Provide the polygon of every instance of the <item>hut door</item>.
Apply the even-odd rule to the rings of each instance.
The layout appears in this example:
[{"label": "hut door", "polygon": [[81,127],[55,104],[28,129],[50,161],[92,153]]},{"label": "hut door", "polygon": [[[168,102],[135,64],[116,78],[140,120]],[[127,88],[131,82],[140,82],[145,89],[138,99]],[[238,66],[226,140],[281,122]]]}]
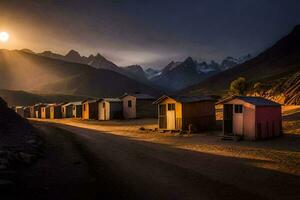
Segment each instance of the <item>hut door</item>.
[{"label": "hut door", "polygon": [[168,104],[167,119],[167,129],[170,130],[175,130],[176,128],[176,123],[175,108],[175,104]]},{"label": "hut door", "polygon": [[243,133],[243,105],[235,104],[237,105],[234,105],[233,123],[233,131],[235,135],[242,135]]},{"label": "hut door", "polygon": [[231,104],[226,104],[224,105],[223,116],[224,122],[223,126],[224,134],[227,135],[232,135],[233,133],[233,105]]},{"label": "hut door", "polygon": [[161,129],[165,129],[167,128],[166,113],[166,105],[164,104],[160,105],[159,106],[159,128]]}]

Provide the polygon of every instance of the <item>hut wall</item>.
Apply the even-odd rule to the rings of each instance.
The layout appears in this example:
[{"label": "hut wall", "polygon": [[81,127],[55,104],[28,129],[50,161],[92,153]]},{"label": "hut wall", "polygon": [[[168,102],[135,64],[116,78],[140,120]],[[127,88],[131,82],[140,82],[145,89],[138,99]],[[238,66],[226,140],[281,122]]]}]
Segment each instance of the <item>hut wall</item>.
[{"label": "hut wall", "polygon": [[282,118],[281,107],[279,106],[265,106],[263,107],[256,107],[256,139],[264,139],[279,136],[282,134]]},{"label": "hut wall", "polygon": [[83,102],[82,109],[82,118],[85,119],[89,119],[89,105],[86,101],[84,104]]},{"label": "hut wall", "polygon": [[[136,98],[132,96],[125,96],[123,99],[123,115],[125,119],[132,119],[137,117],[136,110],[137,109],[136,106]],[[129,101],[131,101],[131,107],[129,107]]]},{"label": "hut wall", "polygon": [[182,106],[182,121],[183,121],[182,125],[182,129],[184,130],[188,130],[188,128],[189,124],[192,124],[192,128],[198,130],[204,130],[211,129],[215,126],[216,122],[215,109],[215,103],[211,101],[206,101],[204,102],[184,103]]},{"label": "hut wall", "polygon": [[24,107],[24,118],[30,118],[30,107],[26,107],[25,109]]},{"label": "hut wall", "polygon": [[82,105],[74,105],[73,108],[73,117],[77,118],[81,118],[82,116]]},{"label": "hut wall", "polygon": [[30,106],[30,118],[35,118],[35,110],[34,106]]},{"label": "hut wall", "polygon": [[92,119],[97,120],[98,118],[98,102],[94,102],[90,103],[86,102],[85,104],[84,102],[82,109],[83,119]]},{"label": "hut wall", "polygon": [[66,106],[62,106],[62,118],[71,118],[73,114],[72,109],[73,109],[73,105],[70,105]]},{"label": "hut wall", "polygon": [[121,102],[110,102],[110,119],[119,119],[123,118],[123,103]]},{"label": "hut wall", "polygon": [[41,117],[42,119],[46,119],[46,107],[42,107],[44,108],[41,108]]},{"label": "hut wall", "polygon": [[102,101],[98,103],[98,115],[99,113],[98,119],[101,120],[109,120],[110,118],[110,103],[106,101]]},{"label": "hut wall", "polygon": [[51,106],[50,109],[50,118],[53,119],[60,119],[62,115],[61,110],[61,106]]},{"label": "hut wall", "polygon": [[136,100],[136,118],[153,118],[157,117],[157,109],[156,105],[153,104],[153,100]]}]

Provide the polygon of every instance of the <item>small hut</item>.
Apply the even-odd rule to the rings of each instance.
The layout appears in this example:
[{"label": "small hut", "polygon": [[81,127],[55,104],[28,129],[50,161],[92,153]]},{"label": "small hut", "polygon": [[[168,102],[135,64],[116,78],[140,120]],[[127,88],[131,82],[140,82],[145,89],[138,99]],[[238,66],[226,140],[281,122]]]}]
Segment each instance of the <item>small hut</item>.
[{"label": "small hut", "polygon": [[156,99],[154,97],[147,94],[144,94],[136,93],[134,94],[124,94],[121,98],[123,102],[123,116],[125,119],[144,118],[152,118],[157,117],[157,110],[155,105],[153,105],[153,101]]},{"label": "small hut", "polygon": [[98,100],[86,100],[82,102],[82,119],[91,120],[89,119],[98,120]]},{"label": "small hut", "polygon": [[45,104],[39,103],[34,105],[35,118],[41,118],[41,108],[47,106]]},{"label": "small hut", "polygon": [[73,102],[72,115],[72,117],[77,118],[82,118],[82,102]]},{"label": "small hut", "polygon": [[99,115],[98,119],[101,120],[105,120],[118,119],[122,118],[123,114],[123,104],[121,99],[117,98],[104,98],[100,100],[99,99],[98,106]]},{"label": "small hut", "polygon": [[35,107],[33,106],[31,106],[29,107],[30,111],[30,118],[35,118]]},{"label": "small hut", "polygon": [[22,106],[16,106],[15,108],[15,112],[21,116],[24,117],[24,107]]},{"label": "small hut", "polygon": [[158,112],[158,119],[159,129],[166,130],[194,130],[192,131],[201,130],[205,130],[210,129],[214,127],[216,122],[215,111],[215,99],[210,96],[196,96],[192,97],[176,96],[170,96],[164,95],[154,102],[157,106]]},{"label": "small hut", "polygon": [[46,106],[41,108],[41,118],[44,119],[50,119],[50,107],[55,104],[49,104],[47,105]]},{"label": "small hut", "polygon": [[277,103],[261,97],[241,96],[234,96],[232,97],[220,102],[219,104],[223,104],[223,130],[224,136],[239,136],[245,139],[250,140],[257,140],[275,137],[282,135],[282,120],[281,105]]},{"label": "small hut", "polygon": [[61,107],[63,106],[60,104],[53,104],[49,106],[50,108],[50,119],[58,119],[62,118]]},{"label": "small hut", "polygon": [[30,118],[30,107],[24,107],[23,110],[23,117],[26,118]]},{"label": "small hut", "polygon": [[63,110],[61,110],[62,114],[62,118],[72,118],[73,116],[73,103],[72,102],[62,105],[61,109]]}]

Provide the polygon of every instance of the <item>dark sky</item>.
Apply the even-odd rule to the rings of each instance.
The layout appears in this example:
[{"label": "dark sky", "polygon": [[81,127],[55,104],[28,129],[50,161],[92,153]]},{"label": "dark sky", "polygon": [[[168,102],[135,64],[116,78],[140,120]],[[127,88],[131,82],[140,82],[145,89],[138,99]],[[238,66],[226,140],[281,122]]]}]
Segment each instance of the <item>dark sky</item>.
[{"label": "dark sky", "polygon": [[214,59],[218,61],[227,56],[239,57],[248,54],[256,54],[268,47],[292,30],[295,25],[300,24],[300,0],[184,0],[180,1],[156,0],[143,1],[139,0],[85,0],[70,0],[66,1],[58,0],[0,0],[0,31],[8,31],[11,36],[10,42],[0,47],[1,48],[29,48],[37,52],[47,50],[64,54],[70,49],[74,49],[86,55],[98,52],[106,56],[119,65],[140,64],[144,66],[162,67],[172,60],[182,60],[188,56],[206,60]]}]

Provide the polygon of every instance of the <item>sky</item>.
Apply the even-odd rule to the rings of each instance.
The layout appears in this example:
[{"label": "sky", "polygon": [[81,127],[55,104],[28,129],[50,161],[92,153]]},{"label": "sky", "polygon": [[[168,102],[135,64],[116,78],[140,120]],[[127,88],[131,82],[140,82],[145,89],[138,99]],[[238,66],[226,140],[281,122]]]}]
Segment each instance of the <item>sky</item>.
[{"label": "sky", "polygon": [[161,68],[173,60],[180,61],[189,56],[199,60],[214,60],[219,61],[228,56],[238,57],[250,54],[255,55],[263,51],[292,30],[295,25],[300,24],[300,1],[296,0],[186,0],[179,1],[161,0],[72,0],[66,1],[58,0],[0,0],[0,31],[7,31],[10,35],[10,40],[6,43],[1,43],[0,48],[11,49],[20,49],[27,48],[37,52],[48,50],[65,55],[71,48],[85,55],[100,53],[121,66],[136,64],[146,67]]}]

